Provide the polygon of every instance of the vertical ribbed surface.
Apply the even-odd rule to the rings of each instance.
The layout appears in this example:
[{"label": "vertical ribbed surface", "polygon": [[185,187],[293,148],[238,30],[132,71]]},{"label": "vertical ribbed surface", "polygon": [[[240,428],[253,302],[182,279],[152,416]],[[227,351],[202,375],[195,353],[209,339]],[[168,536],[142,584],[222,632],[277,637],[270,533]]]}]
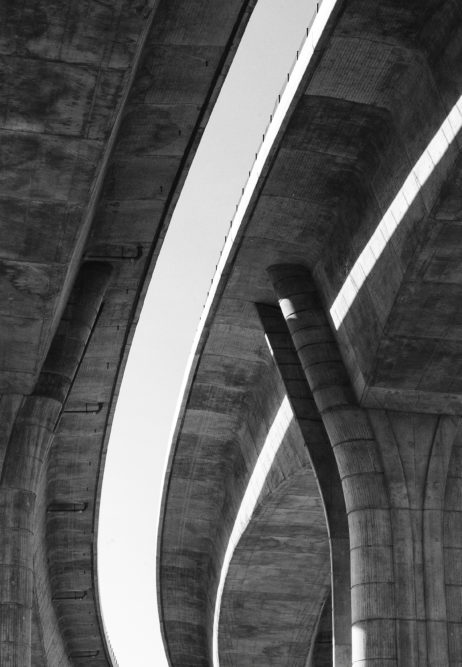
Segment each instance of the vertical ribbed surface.
[{"label": "vertical ribbed surface", "polygon": [[398,619],[399,641],[398,645],[399,665],[409,661],[413,664],[440,667],[451,664],[448,648],[448,613],[445,589],[444,540],[444,507],[449,464],[454,443],[459,439],[459,418],[427,414],[371,410],[369,414],[381,452],[392,506],[392,528],[396,611]]},{"label": "vertical ribbed surface", "polygon": [[454,446],[450,462],[444,502],[444,523],[443,527],[444,535],[444,581],[447,601],[449,657],[452,665],[462,664],[462,438],[459,437]]}]

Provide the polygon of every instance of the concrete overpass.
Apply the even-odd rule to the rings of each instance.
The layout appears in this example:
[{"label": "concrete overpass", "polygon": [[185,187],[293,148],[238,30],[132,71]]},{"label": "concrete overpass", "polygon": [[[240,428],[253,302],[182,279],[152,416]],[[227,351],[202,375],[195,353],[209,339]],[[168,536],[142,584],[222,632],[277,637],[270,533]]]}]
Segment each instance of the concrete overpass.
[{"label": "concrete overpass", "polygon": [[462,665],[461,363],[461,246],[462,8],[453,0],[396,1],[338,0],[333,9],[254,190],[242,222],[237,219],[225,250],[202,324],[175,433],[164,492],[158,555],[159,603],[166,647],[172,667],[225,667],[269,666],[454,667]]},{"label": "concrete overpass", "polygon": [[106,642],[99,604],[95,561],[101,479],[110,427],[123,370],[147,285],[183,183],[205,125],[254,4],[253,0],[130,0],[43,2],[27,0],[21,3],[3,2],[0,9],[1,98],[0,113],[1,191],[0,298],[0,469],[0,665],[7,667],[76,665],[94,667],[112,664],[111,651]]}]

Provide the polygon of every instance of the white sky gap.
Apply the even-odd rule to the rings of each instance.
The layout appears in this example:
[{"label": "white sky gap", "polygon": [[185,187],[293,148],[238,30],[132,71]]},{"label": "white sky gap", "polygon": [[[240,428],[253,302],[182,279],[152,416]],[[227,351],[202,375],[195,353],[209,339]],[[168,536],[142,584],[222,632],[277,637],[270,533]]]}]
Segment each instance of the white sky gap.
[{"label": "white sky gap", "polygon": [[288,82],[281,95],[281,99],[273,114],[273,118],[266,132],[265,137],[251,171],[233,219],[230,231],[224,246],[202,315],[196,338],[198,341],[209,311],[225,265],[241,225],[257,183],[272,147],[292,101],[310,62],[312,56],[329,18],[338,0],[324,0],[321,4],[294,66]]},{"label": "white sky gap", "polygon": [[[230,253],[248,207],[249,203],[269,154],[292,101],[306,71],[321,36],[333,10],[337,4],[337,0],[324,0],[320,6],[293,68],[286,86],[281,94],[281,99],[273,114],[271,122],[266,132],[264,140],[259,150],[235,213],[204,307],[185,371],[172,429],[172,438],[175,429],[191,369],[195,359],[195,354],[228,257]],[[244,520],[239,514],[227,549],[220,576],[216,599],[213,626],[213,667],[219,667],[218,642],[219,615],[223,590],[230,561],[236,545],[244,529],[239,532],[236,526]],[[242,509],[244,503],[244,499],[240,511],[245,512],[251,516],[254,506],[251,511]],[[252,476],[248,489],[254,484]],[[255,494],[255,490],[248,493]]]},{"label": "white sky gap", "polygon": [[[98,585],[109,631],[120,666],[147,665],[168,667],[153,598],[156,588],[153,564],[156,552],[156,525],[160,518],[158,493],[165,478],[167,445],[172,447],[171,426],[183,377],[183,388],[188,372],[184,374],[193,333],[197,325],[229,224],[229,211],[234,209],[242,184],[242,174],[247,174],[264,121],[274,110],[275,93],[293,70],[295,48],[306,35],[307,21],[314,10],[315,0],[267,0],[258,3],[250,19],[199,146],[174,213],[152,277],[132,344],[117,403],[105,467],[98,532]],[[264,152],[269,150],[269,132],[265,130]],[[126,608],[136,609],[136,614],[127,619]],[[248,81],[253,75],[255,79],[250,95]],[[203,191],[215,192],[215,197],[203,197]],[[242,94],[239,110],[233,107]]]},{"label": "white sky gap", "polygon": [[260,453],[250,479],[237,514],[231,535],[229,540],[221,569],[215,604],[213,624],[213,667],[219,667],[219,650],[218,641],[219,625],[222,597],[229,568],[235,549],[239,542],[251,519],[263,486],[273,463],[275,457],[293,418],[293,414],[287,397],[285,397],[268,432],[264,445]]},{"label": "white sky gap", "polygon": [[[257,183],[280,128],[321,36],[333,10],[337,4],[337,0],[322,0],[317,13],[295,63],[286,86],[281,94],[281,99],[272,116],[272,120],[269,125],[245,186],[219,259],[199,322],[183,377],[182,385],[177,403],[169,441],[173,440],[177,422],[182,408],[182,403],[200,339],[214,299],[223,271]],[[165,464],[166,471],[168,463],[168,459]]]},{"label": "white sky gap", "polygon": [[[173,421],[172,438],[181,407],[183,395],[185,391],[199,341],[213,301],[222,273],[261,173],[291,103],[305,73],[315,49],[331,14],[338,0],[324,0],[321,4],[284,89],[279,103],[275,110],[256,158],[241,197],[214,276],[201,317],[183,379],[183,385],[177,405],[176,416]],[[251,518],[262,487],[280,444],[293,416],[287,398],[285,398],[271,427],[249,483],[238,513],[227,548],[220,575],[216,598],[213,625],[213,667],[219,667],[218,640],[219,620],[222,596],[229,566],[234,550]]]},{"label": "white sky gap", "polygon": [[359,256],[351,270],[331,307],[330,312],[335,328],[339,329],[344,319],[355,300],[356,296],[372,270],[392,236],[420,191],[462,128],[462,96],[461,96],[411,171],[377,227],[371,238]]}]

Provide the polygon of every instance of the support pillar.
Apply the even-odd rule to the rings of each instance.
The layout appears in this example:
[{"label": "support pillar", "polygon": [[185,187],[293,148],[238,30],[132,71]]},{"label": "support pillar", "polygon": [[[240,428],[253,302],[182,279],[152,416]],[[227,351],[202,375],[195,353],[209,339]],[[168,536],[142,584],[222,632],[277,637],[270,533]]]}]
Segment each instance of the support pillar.
[{"label": "support pillar", "polygon": [[349,525],[351,557],[352,661],[358,667],[446,667],[462,664],[462,569],[457,559],[462,558],[462,506],[460,501],[462,484],[462,442],[460,418],[444,415],[365,409],[358,406],[344,365],[311,276],[302,266],[273,266],[269,271],[283,313],[334,452],[344,492]]},{"label": "support pillar", "polygon": [[350,593],[350,552],[347,516],[341,482],[336,463],[329,440],[306,379],[284,318],[278,308],[257,303],[257,309],[285,387],[287,395],[305,441],[313,471],[316,477],[325,512],[330,549],[331,563],[332,623],[333,642],[332,653],[334,667],[351,667],[351,616]]},{"label": "support pillar", "polygon": [[0,666],[5,667],[28,667],[31,663],[31,633],[34,578],[33,563],[35,505],[39,482],[63,405],[71,386],[98,314],[111,275],[111,266],[106,263],[85,263],[81,269],[62,320],[48,353],[33,394],[24,398],[11,433],[0,478]]},{"label": "support pillar", "polygon": [[283,314],[333,449],[343,489],[349,526],[350,538],[352,617],[352,664],[363,667],[393,666],[397,664],[395,626],[396,617],[394,599],[392,537],[390,509],[385,477],[373,432],[366,414],[357,406],[344,365],[312,280],[304,267],[282,265],[271,267],[269,273]]}]

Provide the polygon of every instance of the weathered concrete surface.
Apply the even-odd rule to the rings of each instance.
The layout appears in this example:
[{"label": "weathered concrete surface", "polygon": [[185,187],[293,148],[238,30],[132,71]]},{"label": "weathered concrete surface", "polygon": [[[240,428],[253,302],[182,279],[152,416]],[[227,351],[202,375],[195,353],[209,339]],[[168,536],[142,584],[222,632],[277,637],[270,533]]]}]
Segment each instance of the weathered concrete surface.
[{"label": "weathered concrete surface", "polygon": [[[331,565],[331,597],[334,604],[334,612],[330,627],[334,631],[335,641],[332,658],[335,664],[348,664],[351,660],[351,633],[350,574],[350,542],[344,495],[338,470],[333,452],[330,446],[328,434],[325,429],[288,328],[279,308],[257,304],[257,310],[279,371],[296,420],[299,425],[316,477],[320,499],[324,508],[326,525],[329,537]],[[304,514],[304,528],[310,527],[310,536],[315,528],[314,515]],[[273,280],[277,280],[279,272],[275,266],[268,270]],[[307,640],[304,647],[311,644],[314,653],[313,641]],[[290,513],[290,520],[295,520]],[[312,639],[315,634],[312,628]]]},{"label": "weathered concrete surface", "polygon": [[[210,665],[212,658],[212,635],[215,598],[222,562],[240,505],[256,461],[272,427],[284,396],[284,386],[272,359],[255,309],[235,309],[229,300],[229,311],[214,322],[184,417],[181,435],[182,447],[178,447],[173,465],[176,474],[170,478],[168,509],[173,513],[162,537],[161,594],[160,602],[171,664]],[[313,596],[310,623],[314,623],[315,609],[319,612],[326,594],[325,576],[328,554],[327,532],[322,527],[320,505],[308,457],[298,425],[293,422],[286,431],[259,500],[263,512],[266,502],[273,506],[286,482],[289,496],[291,475],[304,467],[304,484],[297,502],[306,506],[316,525],[311,541],[306,542],[314,569],[322,583],[311,586]],[[274,636],[288,626],[306,638],[296,614],[305,608],[307,602],[289,598],[279,617],[261,609],[260,621],[266,617],[268,624],[265,636],[255,633],[252,657],[264,662],[260,649],[265,640],[273,645],[273,654],[268,650],[266,656],[267,664],[279,665],[277,651],[291,650],[275,646]],[[229,628],[230,636],[224,639],[228,664],[245,664],[248,659],[245,637],[233,636],[235,625],[226,623],[226,614],[219,628]],[[254,609],[262,606],[255,589],[246,614],[241,606],[234,617],[243,631],[257,622]],[[286,531],[291,506],[287,502],[287,511],[268,516],[273,522],[271,530]],[[255,559],[263,558],[265,545],[256,532],[249,535],[248,553],[255,553]],[[310,577],[305,571],[308,556],[298,555],[294,580],[298,577],[310,588]],[[297,519],[292,527],[293,539],[286,542],[287,551],[281,550],[278,557],[281,563],[291,550],[297,550]],[[268,589],[268,599],[273,595],[272,610],[278,603],[277,586]],[[231,572],[240,577],[240,567],[235,564],[238,552],[231,564]],[[295,663],[300,665],[300,646],[293,645]],[[225,588],[224,610],[227,605]]]},{"label": "weathered concrete surface", "polygon": [[39,376],[33,394],[24,398],[18,411],[5,454],[0,481],[0,529],[2,536],[2,553],[0,557],[0,661],[6,664],[29,664],[31,660],[31,626],[34,582],[33,543],[36,499],[45,461],[47,460],[60,413],[99,312],[112,271],[111,266],[106,263],[88,262],[83,264],[71,294],[70,299]]},{"label": "weathered concrete surface", "polygon": [[454,624],[454,611],[460,612],[460,599],[455,601],[454,591],[445,585],[445,548],[452,546],[460,531],[451,524],[453,505],[445,503],[445,491],[453,450],[458,451],[461,441],[460,417],[424,413],[359,408],[356,402],[342,361],[312,280],[304,268],[288,265],[271,270],[274,285],[316,403],[330,439],[342,481],[350,529],[352,630],[357,639],[353,646],[353,664],[375,664],[378,660],[400,665],[447,665],[459,661],[459,655],[449,643],[449,636],[461,632]]},{"label": "weathered concrete surface", "polygon": [[315,479],[310,469],[302,468],[282,481],[256,508],[255,516],[235,551],[226,581],[220,618],[220,664],[224,667],[249,666],[264,667],[283,665],[305,665],[307,653],[311,645],[323,604],[330,587],[329,551],[325,533],[324,514]]},{"label": "weathered concrete surface", "polygon": [[[22,567],[27,574],[16,592],[6,583],[1,592],[0,642],[3,646],[2,665],[30,664],[103,666],[110,662],[99,611],[95,554],[100,484],[111,421],[124,366],[145,291],[175,204],[204,127],[253,6],[252,0],[213,1],[183,0],[168,1],[40,2],[28,1],[20,3],[4,2],[0,8],[0,57],[2,62],[0,116],[1,189],[0,200],[0,414],[2,421],[0,440],[2,522],[0,568]],[[84,260],[92,264],[105,263],[112,268],[111,278],[84,349],[77,346],[66,323],[71,291]],[[42,401],[45,369],[58,413],[50,417],[44,437],[38,424],[27,424],[22,413]],[[44,369],[45,358],[61,338],[67,351],[57,360],[65,366],[73,358],[74,371],[61,386],[54,387],[55,368]],[[12,625],[16,615],[10,604],[23,606],[22,627]],[[22,522],[23,493],[33,493]],[[33,468],[19,465],[24,447]],[[19,531],[6,540],[18,526],[26,531],[23,542]],[[49,409],[41,405],[39,421]],[[13,549],[14,538],[22,543]]]},{"label": "weathered concrete surface", "polygon": [[[462,662],[461,583],[457,561],[461,542],[459,470],[461,395],[459,386],[460,328],[458,315],[460,196],[460,137],[456,138],[421,189],[365,281],[338,331],[326,315],[351,269],[413,167],[462,94],[462,9],[456,1],[433,0],[414,2],[347,0],[340,3],[324,34],[261,177],[227,261],[200,340],[175,437],[165,491],[159,543],[160,606],[173,665],[189,665],[185,652],[188,642],[179,611],[188,607],[190,618],[202,613],[205,625],[203,643],[208,642],[218,573],[244,488],[236,487],[231,504],[225,492],[233,477],[226,462],[235,450],[247,462],[242,487],[249,478],[260,446],[239,435],[250,414],[256,423],[267,424],[267,405],[290,394],[285,383],[261,382],[275,362],[263,353],[264,329],[256,318],[257,303],[281,307],[334,454],[342,484],[349,535],[353,639],[352,657],[336,655],[336,666],[455,666]],[[241,626],[254,627],[253,606],[221,627],[224,660],[230,660],[229,651]],[[254,659],[272,645],[271,629],[263,622],[251,648]],[[299,283],[282,287],[268,269],[283,264]],[[275,576],[271,596],[284,595],[284,585]],[[210,664],[210,644],[194,664]],[[226,588],[222,608],[232,608],[232,596]],[[312,307],[313,284],[319,301]],[[197,562],[209,564],[198,575]]]}]

